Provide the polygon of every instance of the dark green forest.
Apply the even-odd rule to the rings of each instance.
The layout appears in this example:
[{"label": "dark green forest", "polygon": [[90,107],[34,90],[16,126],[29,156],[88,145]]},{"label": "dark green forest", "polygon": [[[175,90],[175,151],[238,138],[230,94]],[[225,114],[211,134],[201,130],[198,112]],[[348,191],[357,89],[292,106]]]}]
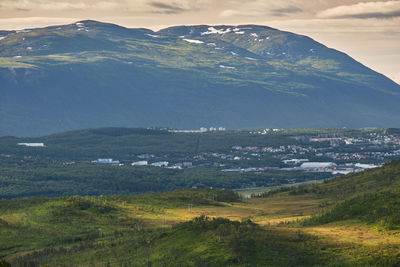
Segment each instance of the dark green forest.
[{"label": "dark green forest", "polygon": [[262,186],[268,187],[291,183],[294,176],[297,182],[325,179],[331,176],[327,173],[313,173],[273,171],[255,174],[251,173],[227,173],[215,168],[197,168],[178,170],[147,166],[146,167],[116,166],[82,163],[68,165],[58,161],[23,159],[17,160],[1,159],[0,186],[0,199],[9,198],[43,196],[94,195],[130,194],[135,193],[168,191],[185,188],[205,188],[212,187],[232,189],[245,187]]}]

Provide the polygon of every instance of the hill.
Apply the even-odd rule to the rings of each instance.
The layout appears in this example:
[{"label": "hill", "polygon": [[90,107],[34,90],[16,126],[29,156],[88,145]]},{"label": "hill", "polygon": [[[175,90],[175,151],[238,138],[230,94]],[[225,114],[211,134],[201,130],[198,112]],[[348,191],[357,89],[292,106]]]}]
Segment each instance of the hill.
[{"label": "hill", "polygon": [[384,192],[398,189],[400,186],[400,160],[395,160],[379,168],[373,169],[358,173],[351,174],[333,179],[320,184],[303,186],[296,188],[289,188],[287,189],[289,193],[294,195],[299,194],[310,194],[321,197],[328,198],[335,200],[343,200],[347,198],[359,196],[363,194]]},{"label": "hill", "polygon": [[[294,165],[284,164],[285,159],[299,158],[311,161],[334,161],[344,168],[346,163],[359,163],[381,164],[399,156],[400,147],[395,129],[390,129],[393,134],[387,135],[388,129],[301,129],[270,131],[260,134],[258,130],[248,131],[210,131],[202,133],[178,133],[163,129],[119,128],[97,128],[54,134],[46,136],[25,138],[17,137],[0,137],[0,164],[2,168],[0,175],[0,198],[78,195],[98,195],[125,194],[166,191],[187,188],[206,188],[211,187],[235,189],[254,187],[272,187],[324,179],[333,176],[331,172],[306,172],[301,169],[293,169]],[[314,142],[309,140],[318,136],[335,138],[333,146],[330,141]],[[99,164],[98,159],[114,159],[119,164]],[[168,162],[168,168],[161,168],[150,165],[159,162]],[[146,166],[131,166],[132,162],[145,162]],[[345,141],[355,139],[356,144],[347,145]],[[43,144],[43,146],[25,146],[32,143]],[[350,155],[360,155],[360,158],[350,158]]]},{"label": "hill", "polygon": [[34,136],[74,129],[105,126],[146,127],[159,125],[175,128],[192,128],[222,126],[235,129],[268,127],[279,128],[310,127],[398,127],[399,115],[400,86],[392,81],[357,62],[347,55],[323,45],[307,37],[263,26],[251,25],[229,26],[184,26],[168,28],[155,32],[145,29],[131,29],[95,21],[82,21],[73,24],[20,31],[2,32],[0,43],[0,77],[2,98],[0,104],[0,135]]},{"label": "hill", "polygon": [[325,206],[322,212],[315,215],[303,222],[304,225],[317,225],[346,220],[355,220],[364,222],[374,226],[381,230],[396,229],[400,229],[400,200],[399,196],[400,184],[400,161],[396,160],[380,168],[342,177],[337,178],[319,185],[301,187],[296,189],[289,189],[289,194],[313,194],[323,198],[330,199],[325,201]]},{"label": "hill", "polygon": [[[400,262],[400,236],[397,230],[400,226],[398,197],[399,183],[399,160],[381,168],[330,180],[322,184],[306,186],[260,198],[242,199],[236,194],[228,190],[208,189],[196,189],[128,196],[72,197],[17,199],[0,201],[0,234],[0,256],[15,266],[69,265],[118,266],[122,265],[145,266],[171,266],[177,263],[183,266],[211,265],[216,266],[363,266],[397,266]],[[351,191],[347,190],[355,183],[361,184]],[[341,189],[339,185],[344,187],[344,193],[339,193]]]},{"label": "hill", "polygon": [[[312,129],[232,131],[211,131],[200,133],[172,132],[166,129],[120,128],[95,128],[61,133],[38,137],[0,137],[0,164],[2,168],[0,175],[0,198],[33,197],[45,196],[52,197],[70,195],[102,195],[125,194],[166,191],[187,188],[207,188],[211,187],[233,189],[253,188],[259,192],[265,191],[269,187],[300,183],[331,178],[336,170],[355,171],[361,170],[354,164],[359,163],[380,165],[400,156],[399,138],[396,129]],[[285,164],[286,159],[297,159],[321,162],[334,162],[338,164],[336,169],[312,172],[299,168],[292,164]],[[341,189],[338,194],[350,194],[354,187],[363,186],[364,182],[357,181],[330,186],[329,190]],[[114,159],[115,164],[100,164],[99,159]],[[162,162],[168,162],[168,168],[162,168],[151,165]],[[131,166],[139,162],[147,166]],[[350,176],[342,179],[356,179]],[[319,187],[312,190],[320,192]],[[305,189],[299,187],[298,192]],[[365,184],[365,188],[371,185]]]}]

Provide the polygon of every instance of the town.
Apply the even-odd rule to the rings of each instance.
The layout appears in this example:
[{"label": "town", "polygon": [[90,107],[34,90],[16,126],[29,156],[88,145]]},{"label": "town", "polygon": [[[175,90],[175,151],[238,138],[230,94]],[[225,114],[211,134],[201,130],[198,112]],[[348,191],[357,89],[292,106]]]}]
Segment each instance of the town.
[{"label": "town", "polygon": [[[289,137],[294,143],[282,146],[253,146],[233,145],[228,151],[220,152],[211,151],[194,154],[171,155],[167,154],[139,154],[134,156],[138,159],[131,162],[99,158],[91,163],[103,164],[124,165],[129,164],[134,167],[153,166],[174,169],[180,169],[200,167],[215,167],[224,172],[264,172],[277,170],[286,171],[325,172],[335,174],[346,174],[380,166],[385,163],[400,156],[400,136],[380,131],[371,131],[370,133],[355,137],[351,137],[341,134],[296,135]],[[218,128],[202,128],[198,131],[194,130],[185,130],[179,131],[169,130],[169,132],[191,134],[215,131],[225,131],[225,127]],[[249,135],[279,134],[280,129],[266,129],[257,131],[248,131]]]}]

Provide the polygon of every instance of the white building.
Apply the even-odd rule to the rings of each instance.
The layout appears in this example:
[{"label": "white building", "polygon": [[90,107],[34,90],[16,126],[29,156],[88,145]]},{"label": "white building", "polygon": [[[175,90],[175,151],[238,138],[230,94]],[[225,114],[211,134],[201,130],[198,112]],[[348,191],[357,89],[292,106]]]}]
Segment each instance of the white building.
[{"label": "white building", "polygon": [[136,161],[138,162],[134,162],[130,165],[135,166],[144,166],[148,165],[148,161]]},{"label": "white building", "polygon": [[379,166],[371,164],[365,164],[357,163],[356,162],[355,167],[362,169],[369,169],[379,167]]},{"label": "white building", "polygon": [[121,163],[117,160],[113,160],[112,158],[109,158],[105,159],[99,159],[98,158],[97,163],[104,164],[117,164]]},{"label": "white building", "polygon": [[18,143],[18,145],[22,146],[33,147],[45,147],[44,143]]},{"label": "white building", "polygon": [[151,164],[152,166],[161,167],[167,167],[169,163],[170,162],[163,161],[161,162],[155,162]]},{"label": "white building", "polygon": [[283,163],[290,165],[296,165],[302,163],[310,161],[307,159],[291,159],[289,160],[283,160]]},{"label": "white building", "polygon": [[192,162],[183,162],[183,167],[187,168],[191,168],[193,166]]},{"label": "white building", "polygon": [[332,169],[337,167],[337,164],[336,164],[332,162],[306,162],[301,164],[300,168],[304,169],[315,170],[323,170]]}]

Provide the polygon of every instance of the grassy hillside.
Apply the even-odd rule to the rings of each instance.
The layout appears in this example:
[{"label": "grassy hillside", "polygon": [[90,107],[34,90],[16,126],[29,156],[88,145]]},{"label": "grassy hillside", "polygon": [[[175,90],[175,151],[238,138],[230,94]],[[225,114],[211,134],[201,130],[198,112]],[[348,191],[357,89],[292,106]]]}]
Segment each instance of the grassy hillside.
[{"label": "grassy hillside", "polygon": [[400,160],[395,160],[390,163],[386,164],[381,168],[373,169],[358,173],[351,174],[333,179],[320,184],[314,185],[303,186],[293,189],[288,189],[290,194],[296,195],[297,194],[311,194],[318,197],[331,199],[337,201],[343,200],[347,198],[357,196],[368,193],[375,193],[385,191],[395,190],[400,188]]},{"label": "grassy hillside", "polygon": [[374,225],[379,229],[384,230],[400,229],[400,197],[398,187],[397,190],[391,191],[385,191],[378,193],[370,193],[355,197],[350,198],[339,204],[331,210],[322,213],[305,220],[302,224],[306,225],[313,225],[324,224],[337,221],[348,220],[358,220]]},{"label": "grassy hillside", "polygon": [[[125,196],[40,198],[6,200],[0,201],[0,256],[15,266],[67,265],[90,266],[172,266],[178,264],[182,266],[199,266],[203,265],[222,266],[378,266],[395,266],[400,263],[400,243],[398,211],[398,188],[399,160],[380,168],[332,180],[326,183],[304,187],[274,194],[265,198],[241,199],[237,194],[227,190],[207,189]],[[369,184],[369,187],[361,186],[350,192],[346,188],[356,180],[360,184]],[[381,173],[394,178],[391,184],[386,183]],[[339,195],[340,187],[333,191],[333,184],[342,187],[348,193]],[[300,220],[301,224],[287,223]]]}]

